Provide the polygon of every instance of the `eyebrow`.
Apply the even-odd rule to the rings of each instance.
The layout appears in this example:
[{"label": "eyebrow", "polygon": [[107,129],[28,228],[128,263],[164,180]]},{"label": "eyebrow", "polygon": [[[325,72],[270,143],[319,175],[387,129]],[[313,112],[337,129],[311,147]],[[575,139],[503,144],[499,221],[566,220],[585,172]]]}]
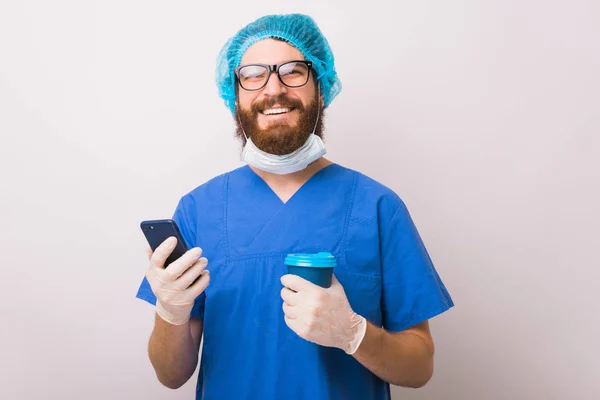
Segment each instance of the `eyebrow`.
[{"label": "eyebrow", "polygon": [[281,61],[274,63],[262,62],[258,61],[254,62],[246,62],[244,63],[240,62],[239,66],[248,65],[253,65],[257,64],[264,65],[276,65],[281,64],[286,62],[297,61],[309,61],[303,57],[301,58],[291,58]]}]

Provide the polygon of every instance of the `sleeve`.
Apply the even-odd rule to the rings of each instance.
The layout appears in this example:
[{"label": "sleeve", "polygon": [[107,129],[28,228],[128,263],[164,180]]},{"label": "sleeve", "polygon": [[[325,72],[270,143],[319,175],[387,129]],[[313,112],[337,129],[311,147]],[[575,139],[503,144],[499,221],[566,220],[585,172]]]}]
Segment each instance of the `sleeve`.
[{"label": "sleeve", "polygon": [[[173,219],[179,228],[188,248],[196,247],[196,242],[197,210],[195,202],[191,196],[187,195],[180,200],[173,215]],[[156,305],[156,298],[146,278],[144,277],[138,290],[136,297],[153,305]],[[205,295],[203,292],[195,301],[194,306],[191,312],[191,317],[204,318]]]},{"label": "sleeve", "polygon": [[383,327],[387,330],[394,332],[400,331],[431,318],[451,308],[454,304],[446,288],[437,273],[426,249],[404,203],[398,199],[400,203],[390,219],[390,213],[381,216],[381,263],[383,284],[382,285],[382,305]]}]

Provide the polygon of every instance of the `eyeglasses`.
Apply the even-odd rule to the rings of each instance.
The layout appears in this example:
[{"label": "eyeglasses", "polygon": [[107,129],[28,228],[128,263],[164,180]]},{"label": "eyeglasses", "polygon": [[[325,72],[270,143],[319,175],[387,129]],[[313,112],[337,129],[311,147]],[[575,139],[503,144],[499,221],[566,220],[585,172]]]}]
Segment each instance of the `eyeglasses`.
[{"label": "eyeglasses", "polygon": [[275,65],[257,64],[251,64],[240,66],[234,69],[235,75],[241,87],[246,90],[251,91],[260,90],[267,84],[272,72],[276,72],[280,81],[286,86],[293,88],[301,87],[307,84],[310,76],[310,70],[313,64],[309,61],[301,60],[294,60]]}]

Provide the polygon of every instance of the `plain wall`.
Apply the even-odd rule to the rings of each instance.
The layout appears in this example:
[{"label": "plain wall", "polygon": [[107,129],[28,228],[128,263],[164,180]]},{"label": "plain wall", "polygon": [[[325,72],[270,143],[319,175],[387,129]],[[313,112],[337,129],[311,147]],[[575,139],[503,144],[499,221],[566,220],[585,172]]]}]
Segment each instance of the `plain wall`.
[{"label": "plain wall", "polygon": [[146,269],[145,241],[138,224],[142,219],[170,217],[181,196],[210,178],[241,165],[231,115],[217,95],[214,79],[215,58],[223,43],[243,25],[266,13],[305,12],[313,16],[330,42],[344,89],[326,112],[326,142],[329,159],[369,175],[395,190],[404,200],[457,307],[430,322],[437,350],[435,376],[420,390],[394,388],[394,399],[600,399],[599,299],[600,109],[600,1],[309,1],[304,3],[165,1],[0,1],[0,84],[1,312],[0,399],[193,399],[196,375],[179,391],[168,390],[157,382],[145,351],[153,323],[153,307],[134,297]]}]

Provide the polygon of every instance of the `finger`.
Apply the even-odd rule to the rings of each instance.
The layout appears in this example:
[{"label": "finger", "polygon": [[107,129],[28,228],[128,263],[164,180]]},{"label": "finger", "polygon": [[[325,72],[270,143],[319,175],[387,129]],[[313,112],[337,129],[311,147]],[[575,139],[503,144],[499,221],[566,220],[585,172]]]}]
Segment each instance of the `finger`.
[{"label": "finger", "polygon": [[284,287],[281,291],[281,296],[282,300],[292,306],[297,306],[300,301],[300,299],[297,293],[286,287]]},{"label": "finger", "polygon": [[208,270],[204,270],[200,276],[193,285],[187,289],[193,297],[194,299],[200,295],[206,289],[210,282],[210,273]]},{"label": "finger", "polygon": [[178,278],[176,280],[174,284],[182,290],[186,289],[194,283],[196,279],[200,276],[207,266],[209,261],[203,257],[199,259]]},{"label": "finger", "polygon": [[153,252],[150,246],[146,246],[146,252],[148,260],[152,260],[151,259]]},{"label": "finger", "polygon": [[281,281],[284,286],[296,292],[313,292],[317,291],[322,288],[303,278],[299,276],[291,274],[289,274],[282,276]]},{"label": "finger", "polygon": [[150,260],[151,262],[151,266],[160,269],[164,269],[164,265],[167,259],[177,245],[177,237],[169,237],[158,246],[152,255]]},{"label": "finger", "polygon": [[177,279],[186,271],[196,262],[198,261],[202,253],[201,249],[197,247],[189,250],[185,253],[179,258],[171,263],[164,271],[164,276],[166,281],[173,281]]},{"label": "finger", "polygon": [[297,319],[300,317],[301,311],[298,307],[295,307],[288,304],[284,302],[282,307],[285,316],[290,319]]}]

